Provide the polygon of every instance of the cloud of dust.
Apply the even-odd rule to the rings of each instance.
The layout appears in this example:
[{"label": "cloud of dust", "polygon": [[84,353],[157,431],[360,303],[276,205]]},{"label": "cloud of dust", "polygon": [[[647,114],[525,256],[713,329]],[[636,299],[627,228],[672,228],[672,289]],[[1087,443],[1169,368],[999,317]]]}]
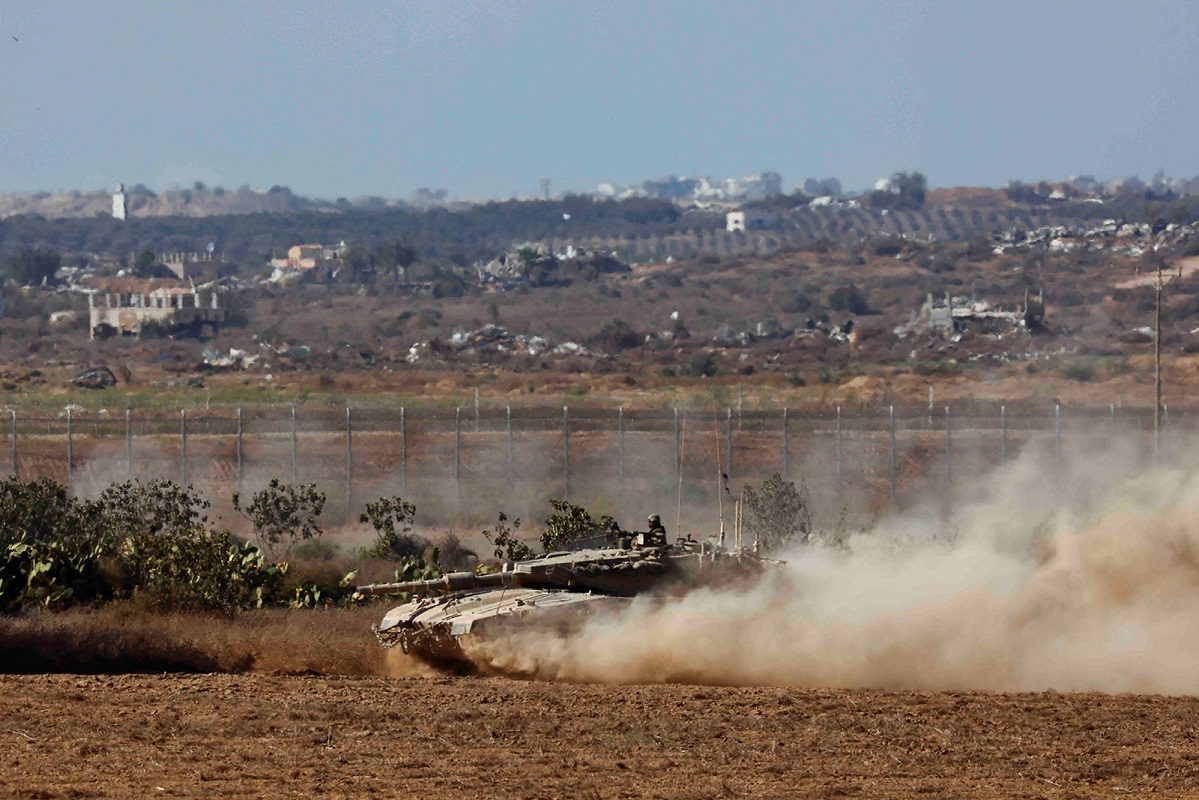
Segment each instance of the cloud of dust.
[{"label": "cloud of dust", "polygon": [[955,510],[947,525],[932,505],[888,518],[839,546],[812,546],[790,554],[786,568],[746,591],[696,589],[680,602],[638,597],[625,614],[590,620],[576,635],[526,634],[492,643],[479,656],[499,669],[565,680],[604,682],[678,682],[961,690],[1098,690],[1112,692],[1199,693],[1199,470],[1153,468],[1140,463],[1132,445],[1108,444],[1084,452],[1056,470],[1051,459],[1030,451],[963,493],[975,499]]}]

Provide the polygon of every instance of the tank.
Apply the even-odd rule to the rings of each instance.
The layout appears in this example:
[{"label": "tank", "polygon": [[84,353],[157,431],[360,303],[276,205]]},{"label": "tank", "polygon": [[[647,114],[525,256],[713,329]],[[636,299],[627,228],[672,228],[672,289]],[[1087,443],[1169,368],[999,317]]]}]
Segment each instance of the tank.
[{"label": "tank", "polygon": [[452,572],[435,579],[361,586],[357,590],[364,595],[402,595],[407,601],[389,610],[374,630],[383,647],[400,646],[404,652],[441,667],[470,672],[477,667],[470,654],[475,643],[530,629],[568,633],[596,614],[617,612],[638,595],[653,595],[667,602],[698,586],[720,586],[755,580],[766,568],[783,563],[762,558],[748,548],[725,549],[718,536],[704,542],[685,537],[668,544],[662,534],[620,531],[572,543],[572,549],[552,552],[534,558],[503,564],[498,572]]}]

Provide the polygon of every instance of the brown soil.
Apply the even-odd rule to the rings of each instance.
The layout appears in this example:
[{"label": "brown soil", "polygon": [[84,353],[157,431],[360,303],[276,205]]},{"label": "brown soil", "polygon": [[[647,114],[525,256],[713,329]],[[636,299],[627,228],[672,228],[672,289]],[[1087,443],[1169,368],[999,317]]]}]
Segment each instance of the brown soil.
[{"label": "brown soil", "polygon": [[53,676],[0,677],[0,796],[21,798],[98,797],[401,797],[579,798],[838,797],[1070,798],[1152,793],[1170,797],[1199,797],[1199,766],[1194,757],[1199,698],[1081,694],[991,694],[672,686],[585,686],[470,678],[354,678],[254,676]]}]

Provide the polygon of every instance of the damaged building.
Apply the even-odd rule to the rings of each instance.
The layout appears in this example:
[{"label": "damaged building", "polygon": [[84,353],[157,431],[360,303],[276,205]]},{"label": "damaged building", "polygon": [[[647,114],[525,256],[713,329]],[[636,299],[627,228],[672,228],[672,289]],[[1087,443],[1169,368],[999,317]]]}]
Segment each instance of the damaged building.
[{"label": "damaged building", "polygon": [[161,279],[115,278],[91,286],[88,295],[90,338],[105,338],[116,335],[140,337],[145,326],[153,323],[170,334],[209,338],[215,335],[225,317],[225,310],[219,307],[218,294],[213,290],[205,303],[196,288]]},{"label": "damaged building", "polygon": [[958,332],[967,332],[991,334],[1003,334],[1026,326],[1032,304],[1026,299],[1026,310],[1008,311],[997,308],[987,301],[946,294],[943,300],[937,299],[930,292],[920,309],[913,312],[909,321],[895,327],[894,333],[901,338],[914,334],[923,334],[933,336],[948,336]]}]

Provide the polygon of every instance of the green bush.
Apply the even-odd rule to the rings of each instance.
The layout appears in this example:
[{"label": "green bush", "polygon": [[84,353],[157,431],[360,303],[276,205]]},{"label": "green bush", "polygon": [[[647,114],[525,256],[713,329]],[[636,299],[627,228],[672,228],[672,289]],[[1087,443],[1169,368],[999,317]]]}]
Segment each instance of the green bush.
[{"label": "green bush", "polygon": [[610,515],[601,515],[598,519],[594,519],[587,510],[563,500],[549,500],[553,513],[545,520],[545,528],[539,539],[545,552],[561,549],[576,541],[601,536],[615,527],[615,521]]},{"label": "green bush", "polygon": [[415,505],[397,497],[379,499],[367,504],[358,521],[363,524],[370,523],[376,533],[376,543],[369,548],[364,548],[361,555],[366,559],[378,559],[402,562],[412,559],[422,559],[431,546],[427,540],[411,533],[416,511]]},{"label": "green bush", "polygon": [[324,507],[326,496],[311,483],[297,486],[283,483],[274,477],[265,489],[255,493],[251,498],[251,502],[243,509],[239,492],[234,494],[232,498],[234,508],[252,523],[259,546],[271,555],[276,554],[286,540],[285,550],[298,542],[321,536],[323,532],[317,520]]}]

